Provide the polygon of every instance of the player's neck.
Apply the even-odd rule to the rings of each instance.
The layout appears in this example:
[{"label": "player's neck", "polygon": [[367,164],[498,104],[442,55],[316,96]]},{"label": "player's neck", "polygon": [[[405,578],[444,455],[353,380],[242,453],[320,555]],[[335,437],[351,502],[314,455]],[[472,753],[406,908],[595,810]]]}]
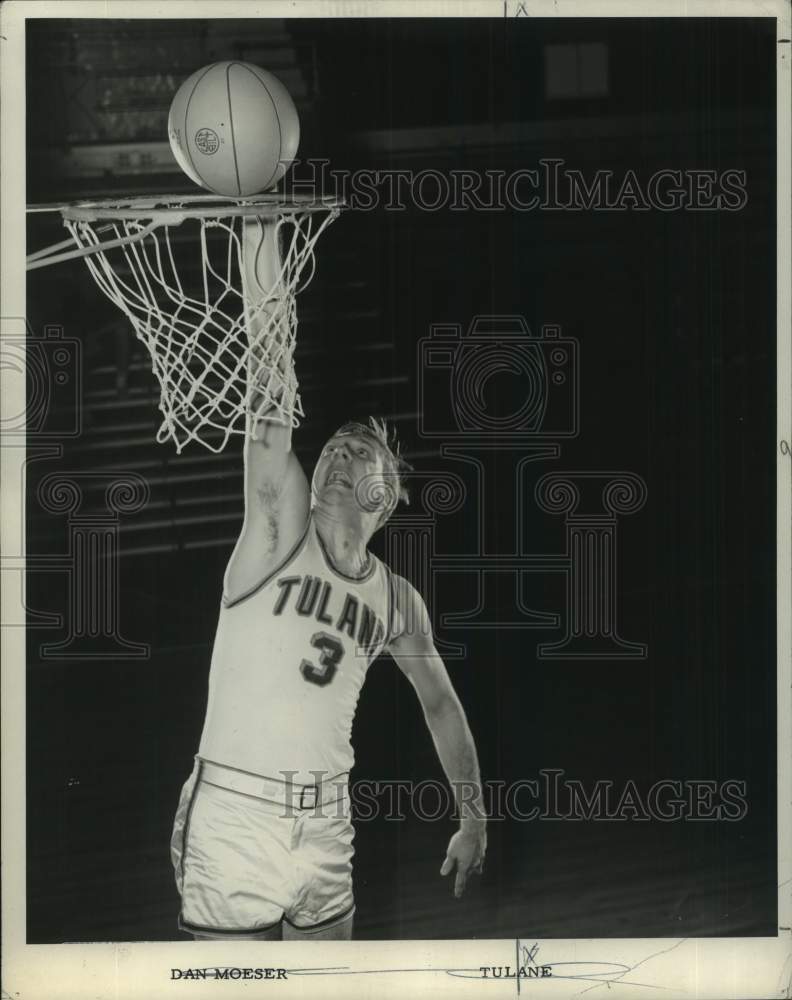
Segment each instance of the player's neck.
[{"label": "player's neck", "polygon": [[368,567],[370,558],[367,548],[368,539],[360,525],[355,525],[328,512],[319,507],[315,507],[312,513],[322,544],[334,567],[344,574],[353,577],[363,575]]}]

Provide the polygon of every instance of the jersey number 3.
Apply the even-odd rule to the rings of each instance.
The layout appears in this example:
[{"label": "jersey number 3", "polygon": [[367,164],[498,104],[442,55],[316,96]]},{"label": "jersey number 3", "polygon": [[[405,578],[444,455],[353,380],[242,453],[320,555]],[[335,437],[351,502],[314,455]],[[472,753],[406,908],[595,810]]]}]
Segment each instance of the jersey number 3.
[{"label": "jersey number 3", "polygon": [[325,686],[333,680],[344,654],[344,649],[340,641],[335,637],[325,632],[321,631],[314,634],[311,638],[311,643],[319,652],[319,658],[318,665],[306,658],[301,661],[300,670],[305,680],[320,686]]}]

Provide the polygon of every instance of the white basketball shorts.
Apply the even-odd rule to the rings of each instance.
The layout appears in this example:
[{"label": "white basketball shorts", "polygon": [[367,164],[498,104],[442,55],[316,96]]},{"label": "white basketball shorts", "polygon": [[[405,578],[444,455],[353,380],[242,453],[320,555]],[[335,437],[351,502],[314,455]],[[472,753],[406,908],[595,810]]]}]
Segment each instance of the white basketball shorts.
[{"label": "white basketball shorts", "polygon": [[285,918],[293,927],[307,932],[322,929],[347,917],[354,909],[352,884],[353,828],[350,821],[348,795],[340,807],[336,803],[319,809],[289,810],[287,806],[211,784],[200,777],[201,761],[197,764],[182,790],[173,829],[171,855],[182,903],[178,926],[194,936],[255,938]]}]

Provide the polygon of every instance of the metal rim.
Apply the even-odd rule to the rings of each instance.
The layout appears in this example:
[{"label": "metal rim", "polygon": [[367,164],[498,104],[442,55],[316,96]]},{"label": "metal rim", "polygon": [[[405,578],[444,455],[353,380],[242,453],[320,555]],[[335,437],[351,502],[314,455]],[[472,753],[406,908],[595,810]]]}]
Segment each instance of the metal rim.
[{"label": "metal rim", "polygon": [[62,205],[30,205],[26,210],[31,213],[37,212],[58,211],[65,220],[91,222],[106,220],[129,221],[147,219],[178,222],[186,218],[274,217],[326,211],[338,211],[346,206],[342,199],[329,196],[290,195],[277,192],[261,194],[245,198],[225,197],[211,194],[203,195],[151,195],[123,198],[80,201]]}]

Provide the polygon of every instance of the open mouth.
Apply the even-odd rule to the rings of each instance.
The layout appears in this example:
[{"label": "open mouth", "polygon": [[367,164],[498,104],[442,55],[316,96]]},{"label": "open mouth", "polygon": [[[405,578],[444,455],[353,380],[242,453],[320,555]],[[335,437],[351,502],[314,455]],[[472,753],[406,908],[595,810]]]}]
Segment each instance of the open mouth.
[{"label": "open mouth", "polygon": [[350,489],[352,485],[351,480],[347,474],[339,470],[333,470],[326,479],[326,485],[340,485]]}]

